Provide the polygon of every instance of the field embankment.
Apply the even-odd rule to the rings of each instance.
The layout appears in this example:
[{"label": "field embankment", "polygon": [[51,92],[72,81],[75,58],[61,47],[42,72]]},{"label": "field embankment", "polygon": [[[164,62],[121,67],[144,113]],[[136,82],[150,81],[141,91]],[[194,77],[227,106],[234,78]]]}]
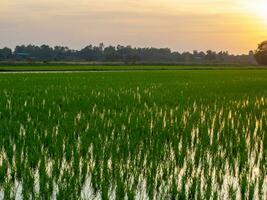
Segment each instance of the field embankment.
[{"label": "field embankment", "polygon": [[263,69],[263,70],[267,69],[267,67],[261,66],[252,66],[254,65],[249,66],[227,65],[11,65],[7,66],[3,65],[0,65],[0,72],[4,72],[27,71],[79,71],[145,71],[166,70],[164,71],[171,70],[173,71],[178,70],[235,70],[240,69],[248,70]]}]

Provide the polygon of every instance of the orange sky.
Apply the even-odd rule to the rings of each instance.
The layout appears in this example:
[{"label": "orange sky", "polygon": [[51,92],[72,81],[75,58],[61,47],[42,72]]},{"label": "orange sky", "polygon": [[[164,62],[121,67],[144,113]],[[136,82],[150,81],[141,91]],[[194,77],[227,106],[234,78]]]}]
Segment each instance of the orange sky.
[{"label": "orange sky", "polygon": [[0,47],[6,46],[13,47],[18,44],[35,44],[64,45],[78,49],[88,44],[96,44],[103,42],[107,45],[116,45],[118,44],[145,47],[149,46],[160,47],[169,47],[173,50],[183,51],[202,50],[227,50],[232,53],[246,53],[250,50],[256,48],[258,43],[267,38],[267,1],[261,0],[253,0],[253,2],[248,0],[237,0],[233,1],[227,0],[74,0],[14,0],[10,1],[6,0],[0,0]]}]

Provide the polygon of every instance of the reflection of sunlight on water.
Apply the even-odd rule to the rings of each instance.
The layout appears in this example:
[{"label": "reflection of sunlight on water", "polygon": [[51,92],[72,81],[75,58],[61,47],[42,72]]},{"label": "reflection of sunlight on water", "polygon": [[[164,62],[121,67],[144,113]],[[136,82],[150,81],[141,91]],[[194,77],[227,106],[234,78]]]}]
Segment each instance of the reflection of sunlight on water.
[{"label": "reflection of sunlight on water", "polygon": [[[90,109],[69,113],[76,131],[77,137],[72,137],[75,148],[70,148],[68,142],[70,142],[64,131],[64,138],[58,138],[58,134],[62,134],[62,123],[57,122],[50,126],[50,132],[46,129],[44,136],[52,135],[63,143],[61,147],[63,157],[51,157],[44,153],[44,177],[52,179],[52,199],[56,199],[60,186],[66,184],[64,177],[64,172],[72,172],[66,175],[71,176],[77,181],[81,181],[81,175],[86,177],[79,192],[84,199],[101,199],[101,188],[93,188],[95,181],[106,180],[109,198],[116,199],[116,180],[108,179],[119,179],[125,175],[123,182],[125,190],[132,188],[133,180],[137,180],[137,186],[134,190],[136,199],[148,199],[149,191],[158,199],[169,199],[173,186],[180,190],[184,187],[186,198],[190,195],[192,187],[196,187],[196,195],[204,196],[207,191],[211,191],[211,196],[216,193],[220,199],[230,199],[232,194],[228,191],[235,191],[236,199],[242,199],[242,190],[247,197],[252,190],[254,199],[260,199],[260,193],[263,193],[262,199],[267,199],[267,175],[263,174],[265,169],[264,160],[264,145],[263,140],[267,115],[265,107],[267,99],[262,97],[253,100],[246,98],[235,100],[230,100],[223,104],[214,103],[210,104],[194,101],[177,108],[152,104],[142,103],[145,96],[141,88],[130,90],[110,91],[110,94],[115,94],[118,99],[123,98],[123,94],[132,99],[139,107],[132,110],[127,107],[123,112],[106,108],[96,103],[92,104]],[[18,120],[18,136],[24,139],[35,130],[29,128],[32,121],[37,120],[30,113],[26,113],[24,124]],[[27,164],[30,172],[28,176],[33,176],[35,194],[39,193],[42,180],[39,176],[40,160],[34,172]],[[11,189],[15,199],[22,199],[23,184],[15,179]],[[144,133],[138,138],[134,138],[137,145],[133,147],[136,151],[130,155],[125,152],[130,143],[129,134],[138,134],[140,129]],[[6,182],[12,182],[11,175],[12,169],[16,174],[16,158],[14,154],[12,161],[8,163]],[[87,138],[86,156],[82,156],[80,150],[83,144],[82,135],[92,134],[91,130],[97,130],[94,138]],[[8,157],[9,149],[1,148],[0,153],[0,166]],[[54,161],[59,158],[59,178],[53,177]],[[9,111],[13,109],[12,97],[7,97],[4,108]],[[101,100],[105,94],[103,91],[91,90],[93,96]],[[64,114],[60,107],[57,119],[64,121]],[[21,152],[28,163],[28,152],[24,148]],[[95,169],[100,174],[98,179],[93,179],[93,173]],[[133,132],[127,132],[134,124],[139,130]],[[116,160],[116,155],[124,153],[128,156]],[[40,98],[40,107],[46,106],[44,99]],[[48,151],[51,146],[42,147],[42,152]],[[74,165],[79,169],[77,174],[73,175]],[[118,170],[118,175],[110,176],[114,169]],[[49,110],[49,116],[53,117],[55,110]],[[3,188],[0,187],[0,199],[3,198]],[[31,106],[29,102],[22,101],[25,107]],[[83,163],[88,169],[82,174]],[[153,151],[154,147],[160,149],[156,155]],[[69,161],[66,155],[66,150],[70,150]],[[149,140],[149,144],[144,145],[144,138]],[[229,154],[235,149],[235,157]],[[143,120],[138,126],[138,120]],[[102,171],[105,166],[106,174]],[[72,156],[76,150],[76,157]],[[248,186],[244,192],[244,185]],[[12,151],[16,152],[15,145]],[[139,149],[137,142],[141,143]],[[124,140],[118,140],[121,136]],[[99,156],[97,161],[95,154]],[[144,93],[149,96],[149,92]],[[115,152],[106,152],[112,150]],[[83,125],[84,129],[80,130]]]},{"label": "reflection of sunlight on water", "polygon": [[[230,198],[232,194],[229,193],[230,188],[232,188],[236,195],[236,199],[241,199],[241,184],[239,178],[241,175],[238,170],[238,161],[235,162],[235,172],[233,172],[229,162],[227,161],[224,169],[218,169],[213,166],[211,156],[212,155],[208,154],[209,174],[212,182],[211,187],[211,191],[218,192],[219,199],[224,199],[226,200]],[[267,175],[264,176],[262,188],[259,188],[259,179],[261,175],[259,167],[252,164],[249,167],[248,175],[249,174],[253,175],[250,177],[248,177],[248,181],[255,184],[255,191],[254,189],[253,199],[260,199],[259,193],[259,189],[262,190],[262,199],[267,199]],[[199,178],[201,188],[200,190],[202,197],[207,189],[208,180],[204,175],[203,166],[201,163],[198,167],[193,169],[191,178],[189,176],[185,186],[186,188],[186,193],[188,196],[191,187],[193,178]],[[101,195],[100,191],[94,191],[92,186],[92,182],[91,175],[88,175],[82,188],[81,192],[81,198],[87,200],[101,200]],[[187,165],[188,162],[194,162],[194,152],[189,152],[193,154],[188,156],[187,162],[185,162],[182,168],[175,168],[174,174],[169,177],[170,181],[174,175],[177,181],[177,189],[182,190],[180,189],[184,186],[182,182],[182,177],[186,175]],[[146,179],[141,175],[138,180],[139,180],[137,188],[135,192],[135,199],[141,199],[145,200],[149,198],[147,191],[147,186]],[[162,181],[158,191],[155,190],[153,191],[154,199],[168,199],[171,188],[170,183]],[[22,183],[16,180],[12,189],[13,191],[14,199],[19,200],[23,200],[22,193]],[[109,185],[108,194],[110,200],[116,199],[116,186]],[[58,183],[53,182],[53,190],[52,194],[51,199],[56,200],[58,192]],[[39,194],[39,177],[36,172],[34,190],[36,194]],[[220,174],[222,182],[220,186],[216,181],[218,174]],[[4,199],[3,188],[0,191],[0,200]],[[157,168],[164,168],[165,165],[162,165]],[[160,176],[160,169],[158,169],[158,176]]]}]

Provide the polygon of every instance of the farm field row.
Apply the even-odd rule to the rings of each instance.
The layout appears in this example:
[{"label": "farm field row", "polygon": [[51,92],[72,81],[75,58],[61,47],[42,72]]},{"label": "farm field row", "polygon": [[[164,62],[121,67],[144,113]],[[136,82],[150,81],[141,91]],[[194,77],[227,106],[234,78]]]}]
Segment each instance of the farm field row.
[{"label": "farm field row", "polygon": [[267,199],[267,70],[184,70],[180,71],[159,71],[78,73],[60,74],[0,74],[0,199],[31,199],[163,199]]},{"label": "farm field row", "polygon": [[267,68],[262,66],[219,66],[205,65],[201,66],[195,65],[190,66],[160,65],[125,65],[98,65],[100,66],[94,65],[96,66],[90,65],[62,65],[56,64],[58,65],[35,65],[37,66],[31,65],[17,65],[19,66],[14,65],[8,66],[0,65],[0,72],[25,71],[125,71],[130,70],[128,71],[133,71],[154,70],[152,71],[159,70],[222,70],[229,69],[227,70],[233,69],[231,70],[246,69],[246,70],[259,69],[266,70]]}]

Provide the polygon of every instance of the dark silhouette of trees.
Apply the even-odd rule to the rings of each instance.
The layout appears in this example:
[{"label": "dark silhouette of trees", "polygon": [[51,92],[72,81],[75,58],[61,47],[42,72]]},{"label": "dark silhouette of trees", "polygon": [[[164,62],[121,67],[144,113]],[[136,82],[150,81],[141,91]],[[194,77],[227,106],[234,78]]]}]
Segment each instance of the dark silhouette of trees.
[{"label": "dark silhouette of trees", "polygon": [[[15,60],[38,61],[48,62],[53,61],[85,61],[108,62],[123,62],[127,64],[144,63],[173,63],[204,64],[208,63],[215,64],[213,63],[228,64],[255,64],[254,56],[252,51],[245,55],[231,55],[226,51],[217,52],[209,50],[206,52],[193,50],[193,52],[174,52],[167,48],[135,48],[137,47],[119,45],[115,46],[106,46],[102,43],[99,44],[95,46],[91,45],[88,45],[80,50],[74,50],[64,46],[59,46],[51,47],[47,45],[35,46],[37,45],[22,45],[18,46],[17,45],[13,52],[11,49],[7,48],[0,49],[0,61],[11,61]],[[263,63],[265,52],[264,48],[267,47],[262,43],[256,53],[255,58]]]},{"label": "dark silhouette of trees", "polygon": [[0,49],[0,60],[6,60],[11,58],[12,56],[12,50],[6,47],[2,48],[4,49]]},{"label": "dark silhouette of trees", "polygon": [[118,53],[117,52],[116,47],[112,46],[109,46],[105,48],[104,51],[104,56],[106,61],[115,61],[119,59]]},{"label": "dark silhouette of trees", "polygon": [[267,41],[266,41],[262,42],[262,43],[258,45],[258,49],[256,51],[254,55],[256,60],[259,63],[257,64],[263,65],[267,65]]}]

